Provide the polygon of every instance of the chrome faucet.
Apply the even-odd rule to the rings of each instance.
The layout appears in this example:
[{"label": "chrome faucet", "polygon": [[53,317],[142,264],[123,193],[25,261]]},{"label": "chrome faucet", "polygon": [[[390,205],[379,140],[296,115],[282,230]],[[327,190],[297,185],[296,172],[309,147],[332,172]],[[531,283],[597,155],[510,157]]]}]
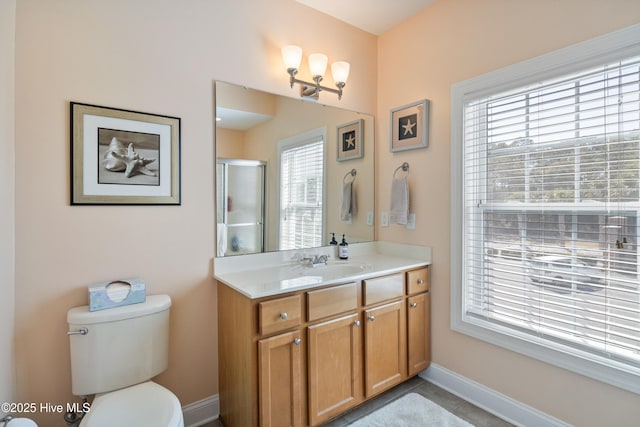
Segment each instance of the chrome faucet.
[{"label": "chrome faucet", "polygon": [[328,256],[326,255],[314,255],[314,257],[313,258],[307,257],[302,258],[301,261],[305,264],[309,266],[316,266],[320,264],[324,264],[326,265],[328,260]]}]

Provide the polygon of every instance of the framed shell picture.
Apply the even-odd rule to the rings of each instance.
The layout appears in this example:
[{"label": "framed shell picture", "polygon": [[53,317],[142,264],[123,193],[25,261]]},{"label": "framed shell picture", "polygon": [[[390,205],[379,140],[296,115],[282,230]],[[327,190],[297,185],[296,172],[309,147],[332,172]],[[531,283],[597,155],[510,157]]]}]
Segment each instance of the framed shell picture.
[{"label": "framed shell picture", "polygon": [[416,102],[392,109],[391,112],[391,144],[390,148],[392,152],[407,150],[418,148],[423,148],[428,146],[429,120],[429,100],[424,99]]},{"label": "framed shell picture", "polygon": [[341,161],[362,158],[364,154],[363,139],[363,119],[359,119],[354,121],[337,126],[337,161]]},{"label": "framed shell picture", "polygon": [[163,205],[180,205],[180,118],[86,104],[71,102],[71,205],[144,205],[148,204]]}]

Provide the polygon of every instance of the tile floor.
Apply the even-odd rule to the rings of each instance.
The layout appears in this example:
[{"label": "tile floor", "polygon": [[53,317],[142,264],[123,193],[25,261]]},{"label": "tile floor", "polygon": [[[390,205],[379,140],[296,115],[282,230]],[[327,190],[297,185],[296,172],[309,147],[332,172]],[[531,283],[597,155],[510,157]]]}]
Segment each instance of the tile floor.
[{"label": "tile floor", "polygon": [[[418,377],[415,377],[351,410],[342,416],[327,423],[323,427],[343,427],[368,414],[409,392],[415,392],[429,399],[452,413],[477,427],[509,427],[511,424],[458,397],[435,385]],[[223,427],[221,422],[215,421],[201,427]]]}]

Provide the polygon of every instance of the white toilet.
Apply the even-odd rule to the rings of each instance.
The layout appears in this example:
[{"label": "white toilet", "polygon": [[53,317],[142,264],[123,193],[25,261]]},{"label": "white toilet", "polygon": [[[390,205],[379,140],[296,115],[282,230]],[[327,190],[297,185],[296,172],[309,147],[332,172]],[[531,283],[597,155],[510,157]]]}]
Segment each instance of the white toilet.
[{"label": "white toilet", "polygon": [[156,427],[183,427],[184,423],[180,401],[172,392],[149,380],[165,370],[168,364],[169,324],[169,310],[172,302],[168,295],[148,295],[145,302],[105,310],[90,312],[88,306],[75,307],[68,311],[67,320],[69,325],[72,380],[72,393],[82,397],[96,394],[93,402],[80,423],[80,427],[111,427],[115,426]]}]

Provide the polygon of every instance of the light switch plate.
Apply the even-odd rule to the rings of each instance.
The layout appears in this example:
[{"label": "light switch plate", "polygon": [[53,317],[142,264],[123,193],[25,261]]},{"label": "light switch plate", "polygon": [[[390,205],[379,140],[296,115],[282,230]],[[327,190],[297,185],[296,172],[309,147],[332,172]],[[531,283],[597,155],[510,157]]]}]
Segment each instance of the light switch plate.
[{"label": "light switch plate", "polygon": [[416,225],[415,222],[416,218],[415,217],[415,213],[409,213],[408,215],[406,227],[408,229],[414,230]]},{"label": "light switch plate", "polygon": [[366,224],[369,226],[373,226],[374,222],[374,215],[373,211],[368,211],[367,214]]},{"label": "light switch plate", "polygon": [[389,225],[389,217],[388,212],[381,212],[381,226],[384,227],[388,227]]}]

